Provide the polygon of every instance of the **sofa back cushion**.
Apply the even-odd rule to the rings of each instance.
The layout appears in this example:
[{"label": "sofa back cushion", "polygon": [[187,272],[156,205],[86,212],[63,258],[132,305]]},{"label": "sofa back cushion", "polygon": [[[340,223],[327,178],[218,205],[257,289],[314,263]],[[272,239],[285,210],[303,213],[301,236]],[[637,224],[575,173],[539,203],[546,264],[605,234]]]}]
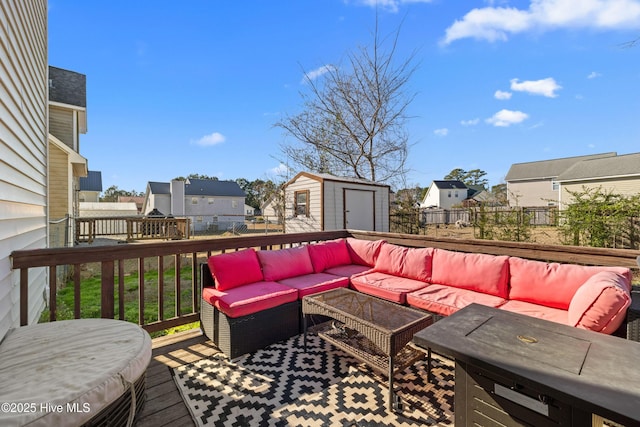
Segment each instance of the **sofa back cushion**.
[{"label": "sofa back cushion", "polygon": [[626,284],[630,284],[630,269],[618,267],[599,267],[570,264],[549,263],[524,259],[512,256],[509,260],[510,268],[510,280],[509,299],[529,302],[555,308],[567,310],[572,299],[578,288],[592,276],[603,271],[608,271],[621,274],[627,280]]},{"label": "sofa back cushion", "polygon": [[507,256],[497,256],[485,254],[454,252],[442,249],[435,249],[433,258],[432,283],[451,286],[479,292],[507,299],[508,293],[509,265]]},{"label": "sofa back cushion", "polygon": [[262,272],[266,281],[276,281],[301,275],[313,273],[313,268],[307,246],[301,246],[299,247],[276,250],[262,250],[257,252],[259,261],[262,268]]},{"label": "sofa back cushion", "polygon": [[381,246],[380,251],[375,264],[375,271],[401,277],[417,280],[425,282],[430,282],[431,277],[433,248],[409,248],[387,243]]},{"label": "sofa back cushion", "polygon": [[568,321],[570,325],[595,331],[610,334],[616,331],[622,323],[625,317],[627,309],[631,303],[631,299],[626,278],[621,274],[609,271],[603,271],[592,276],[583,284],[577,290],[569,305],[568,312]]},{"label": "sofa back cushion", "polygon": [[326,269],[348,264],[351,264],[351,258],[344,238],[339,240],[324,242],[308,246],[309,255],[310,257],[314,272],[320,273],[326,270]]},{"label": "sofa back cushion", "polygon": [[351,263],[361,265],[372,267],[375,266],[382,245],[386,243],[384,240],[368,241],[370,240],[362,240],[349,237],[346,240],[347,247],[351,258]]},{"label": "sofa back cushion", "polygon": [[258,282],[263,280],[263,276],[258,258],[254,249],[250,248],[244,250],[216,255],[209,257],[207,262],[212,275],[215,280],[215,287],[222,291],[227,290],[250,283]]}]

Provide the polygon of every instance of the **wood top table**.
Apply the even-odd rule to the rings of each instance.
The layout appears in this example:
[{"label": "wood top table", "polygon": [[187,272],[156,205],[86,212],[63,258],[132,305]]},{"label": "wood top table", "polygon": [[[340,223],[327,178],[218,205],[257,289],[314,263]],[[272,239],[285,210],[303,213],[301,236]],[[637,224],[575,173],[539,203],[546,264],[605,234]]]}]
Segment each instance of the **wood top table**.
[{"label": "wood top table", "polygon": [[388,409],[393,410],[394,397],[393,388],[393,378],[395,370],[408,365],[424,357],[424,353],[406,346],[412,339],[415,333],[432,324],[433,320],[431,315],[427,313],[345,288],[340,288],[307,296],[302,299],[302,309],[304,320],[304,333],[306,349],[307,315],[316,314],[330,317],[340,322],[335,328],[329,321],[327,327],[319,331],[319,336],[382,373],[388,375],[389,385]]},{"label": "wood top table", "polygon": [[[640,421],[640,343],[476,304],[472,304],[415,335],[413,343],[456,358],[456,425],[458,421],[458,412],[463,415],[465,405],[471,405],[470,390],[464,388],[463,379],[458,377],[459,373],[470,375],[470,367],[491,377],[495,373],[495,381],[485,384],[488,398],[516,409],[523,407],[532,415],[568,411],[570,424],[577,425],[595,414],[626,425],[638,425]],[[538,390],[527,398],[525,390]],[[470,396],[458,396],[459,391]]]}]

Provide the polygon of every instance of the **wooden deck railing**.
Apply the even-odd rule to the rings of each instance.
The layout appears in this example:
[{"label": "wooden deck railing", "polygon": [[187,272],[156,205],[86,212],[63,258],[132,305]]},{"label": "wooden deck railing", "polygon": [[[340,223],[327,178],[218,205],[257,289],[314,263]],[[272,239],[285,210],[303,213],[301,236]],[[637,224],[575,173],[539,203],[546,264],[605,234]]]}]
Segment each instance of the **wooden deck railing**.
[{"label": "wooden deck railing", "polygon": [[[20,317],[22,326],[28,322],[28,277],[30,268],[45,267],[49,268],[49,321],[57,320],[57,293],[56,272],[58,266],[72,266],[73,275],[69,286],[73,286],[73,317],[81,318],[81,288],[82,270],[93,263],[99,263],[100,290],[101,300],[99,317],[125,319],[125,276],[131,273],[125,266],[133,264],[133,274],[138,274],[136,295],[138,310],[138,323],[151,332],[193,322],[199,320],[199,272],[198,265],[213,253],[237,250],[250,247],[262,249],[272,249],[351,236],[369,240],[384,239],[391,243],[413,247],[434,247],[458,251],[506,255],[553,262],[575,263],[589,265],[615,265],[638,269],[636,259],[640,254],[638,250],[608,249],[481,240],[464,240],[448,238],[439,238],[402,234],[342,230],[338,231],[224,238],[203,240],[174,241],[106,246],[27,250],[16,251],[11,254],[12,268],[20,270]],[[165,274],[169,269],[175,272],[172,286],[173,300],[171,304],[165,284]],[[155,318],[151,320],[145,319],[145,304],[155,304]],[[165,316],[165,306],[168,302],[174,309],[174,316]],[[153,292],[154,302],[146,303],[145,293],[150,297],[149,292]],[[183,265],[187,270],[184,280],[179,278]],[[189,301],[182,301],[182,292],[189,296]],[[150,263],[157,272],[157,277],[151,273]]]},{"label": "wooden deck railing", "polygon": [[138,240],[161,239],[188,239],[190,234],[190,222],[189,218],[157,218],[135,217],[83,217],[75,219],[75,241],[92,243],[96,237],[105,236],[126,236],[126,241]]}]

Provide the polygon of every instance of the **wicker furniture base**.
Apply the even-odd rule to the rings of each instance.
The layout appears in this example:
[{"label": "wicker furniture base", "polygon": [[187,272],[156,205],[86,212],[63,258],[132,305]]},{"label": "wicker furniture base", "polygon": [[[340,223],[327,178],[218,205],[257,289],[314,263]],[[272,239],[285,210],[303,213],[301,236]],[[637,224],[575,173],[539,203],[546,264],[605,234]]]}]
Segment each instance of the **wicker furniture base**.
[{"label": "wicker furniture base", "polygon": [[345,288],[341,288],[304,297],[302,301],[302,311],[304,315],[304,325],[305,347],[308,323],[307,318],[311,315],[321,315],[330,317],[336,320],[329,328],[320,332],[319,336],[331,342],[339,348],[375,369],[387,374],[389,383],[388,410],[394,411],[394,374],[400,365],[414,362],[419,357],[424,357],[424,353],[405,349],[406,345],[412,340],[414,334],[432,324],[433,320],[431,315],[425,312],[404,306]]},{"label": "wicker furniture base", "polygon": [[[82,426],[85,427],[122,427],[134,424],[142,410],[146,399],[146,375],[144,374],[135,381],[133,388],[133,394],[131,388],[119,398],[104,409],[89,421]],[[133,417],[134,423],[129,425],[129,417]]]},{"label": "wicker furniture base", "polygon": [[226,315],[203,299],[201,303],[201,327],[205,335],[227,356],[232,359],[247,353],[253,352],[269,345],[289,338],[300,333],[299,326],[299,301],[295,301],[255,313],[237,318],[231,318]]}]

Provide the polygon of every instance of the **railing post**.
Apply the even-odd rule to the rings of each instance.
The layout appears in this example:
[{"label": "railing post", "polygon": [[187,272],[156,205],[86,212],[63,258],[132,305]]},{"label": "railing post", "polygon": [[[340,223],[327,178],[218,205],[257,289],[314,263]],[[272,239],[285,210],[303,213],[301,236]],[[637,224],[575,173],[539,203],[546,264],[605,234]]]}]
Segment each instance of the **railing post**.
[{"label": "railing post", "polygon": [[101,265],[101,317],[112,319],[114,318],[114,261],[104,261]]},{"label": "railing post", "polygon": [[21,268],[20,271],[20,326],[24,326],[28,324],[28,268]]}]

